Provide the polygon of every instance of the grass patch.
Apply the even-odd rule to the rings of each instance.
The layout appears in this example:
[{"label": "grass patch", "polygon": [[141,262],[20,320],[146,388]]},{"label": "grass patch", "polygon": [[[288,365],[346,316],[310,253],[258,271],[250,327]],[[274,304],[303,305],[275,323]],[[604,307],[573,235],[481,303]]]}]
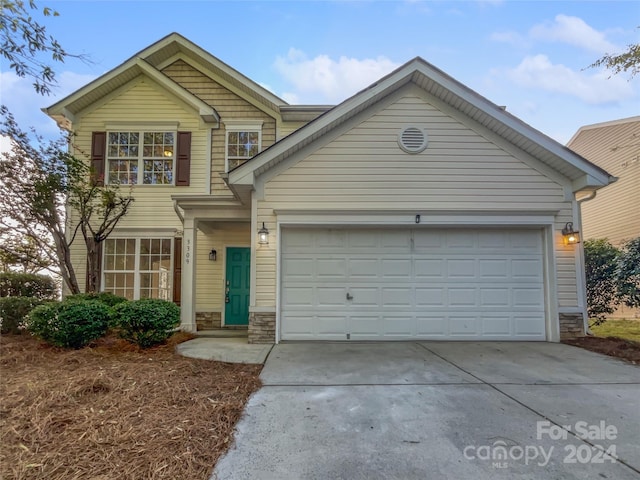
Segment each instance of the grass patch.
[{"label": "grass patch", "polygon": [[175,335],[164,345],[144,350],[113,336],[100,339],[90,346],[79,350],[64,350],[48,346],[27,335],[0,337],[0,367],[2,371],[0,386],[0,478],[61,480],[82,479],[102,480],[177,479],[204,480],[209,478],[218,459],[232,443],[234,427],[248,398],[261,385],[258,376],[262,366],[233,364],[186,358],[174,353],[175,344],[191,338],[183,332]]},{"label": "grass patch", "polygon": [[600,325],[591,327],[590,328],[594,334],[599,337],[616,337],[640,342],[640,320],[610,319]]}]

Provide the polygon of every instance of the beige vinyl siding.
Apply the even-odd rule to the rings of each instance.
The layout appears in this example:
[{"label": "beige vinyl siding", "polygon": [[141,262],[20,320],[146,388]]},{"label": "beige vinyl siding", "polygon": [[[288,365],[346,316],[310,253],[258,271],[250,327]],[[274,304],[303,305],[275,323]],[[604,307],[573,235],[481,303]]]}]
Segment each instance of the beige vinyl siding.
[{"label": "beige vinyl siding", "polygon": [[211,155],[211,193],[215,195],[231,195],[230,191],[221,177],[220,173],[225,173],[225,137],[224,120],[262,120],[262,151],[276,142],[276,123],[275,119],[205,75],[180,59],[164,69],[163,73],[193,94],[215,108],[221,118],[222,124],[220,129],[212,130]]},{"label": "beige vinyl siding", "polygon": [[[560,230],[571,217],[571,203],[565,201],[563,187],[500,148],[459,121],[441,112],[420,97],[409,94],[375,114],[301,161],[265,182],[264,200],[258,202],[258,225],[263,221],[271,231],[275,231],[276,221],[274,210],[359,210],[380,211],[406,210],[419,212],[452,211],[464,214],[475,211],[562,211],[555,226],[559,281],[563,306],[576,306],[577,300],[575,277],[575,250],[563,246]],[[275,255],[277,238],[270,239],[269,249],[257,250],[257,277],[256,302],[258,306],[275,306]],[[429,136],[429,146],[423,153],[415,155],[406,154],[399,147],[396,140],[400,129],[410,123],[425,126]]]},{"label": "beige vinyl siding", "polygon": [[[224,284],[226,247],[250,247],[250,223],[234,223],[219,224],[213,233],[206,234],[198,230],[196,249],[196,311],[212,311],[221,312],[224,307]],[[214,248],[217,252],[217,258],[215,262],[208,260],[210,250]]]},{"label": "beige vinyl siding", "polygon": [[638,142],[640,135],[640,120],[634,120],[583,128],[569,144],[570,148],[616,177],[618,181],[598,191],[595,199],[582,203],[582,230],[584,239],[595,239],[606,238],[615,245],[620,245],[627,240],[640,236],[640,216],[637,212],[640,208],[640,146]]},{"label": "beige vinyl siding", "polygon": [[[167,227],[181,229],[181,223],[174,210],[171,195],[176,194],[200,194],[205,192],[207,130],[200,130],[200,122],[198,113],[183,106],[156,84],[148,79],[142,77],[100,106],[83,115],[77,123],[77,146],[79,151],[89,152],[91,147],[91,131],[106,131],[105,125],[120,123],[179,122],[179,131],[192,131],[190,186],[184,187],[157,185],[137,185],[131,187],[131,193],[135,200],[128,215],[121,220],[118,226],[138,228]],[[129,186],[121,186],[121,192],[128,193]]]},{"label": "beige vinyl siding", "polygon": [[280,127],[278,134],[278,141],[285,137],[307,124],[307,122],[283,122]]}]

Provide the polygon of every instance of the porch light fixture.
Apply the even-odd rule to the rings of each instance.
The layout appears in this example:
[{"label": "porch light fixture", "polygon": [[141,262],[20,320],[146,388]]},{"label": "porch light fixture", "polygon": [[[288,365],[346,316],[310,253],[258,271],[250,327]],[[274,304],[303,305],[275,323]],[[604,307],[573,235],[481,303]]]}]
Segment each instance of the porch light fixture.
[{"label": "porch light fixture", "polygon": [[209,260],[215,262],[217,259],[217,251],[214,249],[212,249],[209,253]]},{"label": "porch light fixture", "polygon": [[573,222],[567,222],[565,226],[562,230],[562,233],[565,245],[571,245],[575,244],[580,243],[579,231],[573,231]]},{"label": "porch light fixture", "polygon": [[258,243],[261,245],[268,245],[269,241],[268,240],[269,232],[267,228],[266,229],[265,224],[263,221],[262,227],[258,232]]}]

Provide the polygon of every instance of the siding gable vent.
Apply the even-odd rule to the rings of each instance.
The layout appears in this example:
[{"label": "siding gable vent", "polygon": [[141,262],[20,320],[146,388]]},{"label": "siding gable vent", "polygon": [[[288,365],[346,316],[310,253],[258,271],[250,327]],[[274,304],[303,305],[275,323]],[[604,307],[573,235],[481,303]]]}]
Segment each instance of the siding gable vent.
[{"label": "siding gable vent", "polygon": [[407,126],[401,130],[398,136],[398,143],[401,149],[408,153],[413,154],[419,153],[425,150],[428,144],[428,137],[426,133],[422,128],[415,126]]}]

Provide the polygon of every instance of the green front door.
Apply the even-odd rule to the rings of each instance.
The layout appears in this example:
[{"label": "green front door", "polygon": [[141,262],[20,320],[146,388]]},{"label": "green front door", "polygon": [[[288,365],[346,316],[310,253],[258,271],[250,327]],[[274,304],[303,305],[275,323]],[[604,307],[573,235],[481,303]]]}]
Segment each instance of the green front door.
[{"label": "green front door", "polygon": [[248,310],[250,290],[250,248],[246,247],[228,247],[226,250],[226,270],[225,293],[225,326],[231,326],[248,325]]}]

